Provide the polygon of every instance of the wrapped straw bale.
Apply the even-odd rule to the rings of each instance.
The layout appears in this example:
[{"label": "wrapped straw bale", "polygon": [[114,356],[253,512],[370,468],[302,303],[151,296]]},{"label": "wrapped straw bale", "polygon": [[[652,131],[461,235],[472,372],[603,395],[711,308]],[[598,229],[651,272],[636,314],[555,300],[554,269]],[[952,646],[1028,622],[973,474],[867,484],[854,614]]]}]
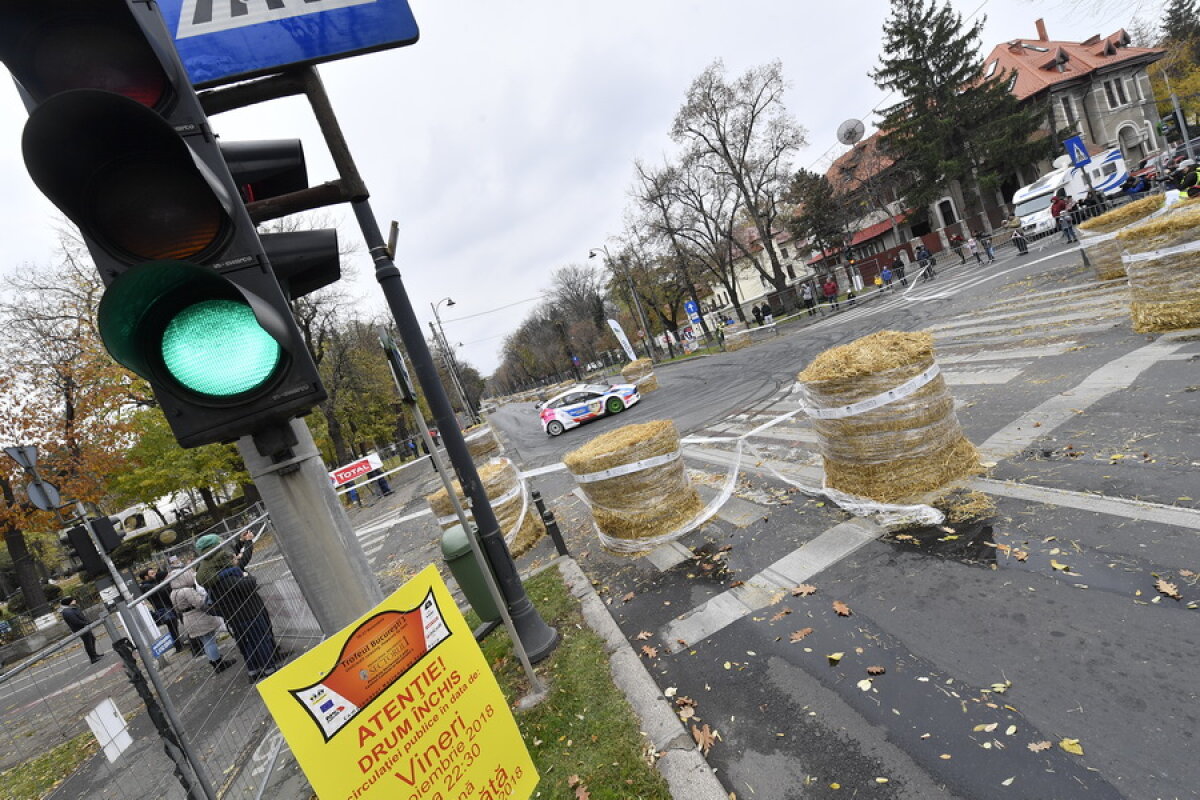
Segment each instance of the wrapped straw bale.
[{"label": "wrapped straw bale", "polygon": [[752,343],[749,331],[736,331],[726,335],[725,346],[725,351],[734,351],[742,349],[748,346]]},{"label": "wrapped straw bale", "polygon": [[627,554],[642,553],[687,532],[686,524],[701,512],[703,504],[688,478],[680,453],[680,438],[672,421],[653,421],[646,423],[627,425],[594,438],[582,447],[567,454],[563,460],[587,496],[603,546],[610,551]]},{"label": "wrapped straw bale", "polygon": [[979,471],[978,451],[963,435],[954,410],[954,402],[933,359],[933,337],[925,332],[882,331],[821,353],[798,377],[806,392],[808,409],[824,461],[827,485],[848,493],[884,502],[892,502],[945,486],[952,481]]},{"label": "wrapped straw bale", "polygon": [[639,358],[622,367],[622,375],[627,382],[635,384],[639,392],[643,394],[657,390],[659,386],[657,379],[653,371],[653,362],[647,358]]},{"label": "wrapped straw bale", "polygon": [[1166,331],[1200,326],[1200,203],[1182,203],[1168,213],[1118,232],[1117,237],[1125,253],[1124,263],[1130,286],[1133,329],[1138,332]]},{"label": "wrapped straw bale", "polygon": [[1116,232],[1163,209],[1165,199],[1163,194],[1149,196],[1116,208],[1082,223],[1079,227],[1081,244],[1095,270],[1099,280],[1110,280],[1125,277],[1126,273],[1121,258],[1122,246],[1115,236]]},{"label": "wrapped straw bale", "polygon": [[[529,490],[522,480],[514,464],[508,458],[497,458],[479,468],[478,473],[498,521],[505,540],[514,558],[524,554],[545,535],[546,531],[529,494]],[[446,490],[442,488],[425,498],[443,531],[459,523]],[[460,484],[456,479],[452,484],[460,503],[465,504],[465,498]]]},{"label": "wrapped straw bale", "polygon": [[482,425],[464,432],[464,438],[473,461],[478,465],[485,463],[503,454],[503,448],[495,433],[489,425]]}]

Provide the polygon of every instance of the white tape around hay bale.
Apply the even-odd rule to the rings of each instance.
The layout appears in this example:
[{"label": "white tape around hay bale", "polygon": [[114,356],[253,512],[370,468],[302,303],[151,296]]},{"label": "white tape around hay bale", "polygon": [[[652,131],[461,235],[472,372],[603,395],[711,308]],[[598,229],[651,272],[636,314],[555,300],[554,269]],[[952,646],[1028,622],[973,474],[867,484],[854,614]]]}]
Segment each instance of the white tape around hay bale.
[{"label": "white tape around hay bale", "polygon": [[680,458],[678,433],[670,420],[624,426],[597,437],[564,457],[564,462],[579,484],[591,509],[596,529],[602,546],[612,552],[626,555],[643,553],[685,534],[698,525],[705,510]]},{"label": "white tape around hay bale", "polygon": [[963,436],[949,392],[934,360],[930,334],[883,331],[822,353],[797,379],[803,384],[806,410],[811,418],[824,462],[826,485],[841,492],[886,503],[932,491],[979,470],[978,455],[973,445]]},{"label": "white tape around hay bale", "polygon": [[1118,207],[1082,223],[1079,227],[1079,240],[1099,280],[1112,280],[1125,277],[1126,273],[1122,258],[1123,245],[1117,239],[1118,233],[1132,225],[1151,220],[1169,212],[1179,198],[1179,192],[1175,191],[1164,194],[1147,197]]},{"label": "white tape around hay bale", "polygon": [[1200,326],[1200,205],[1188,203],[1160,217],[1126,229],[1117,235],[1125,251],[1122,260],[1129,279],[1133,329],[1138,332],[1160,332]]},{"label": "white tape around hay bale", "polygon": [[[529,487],[513,463],[508,458],[498,457],[479,468],[478,472],[506,542],[514,558],[524,554],[546,534],[545,526],[533,507]],[[460,522],[444,488],[425,497],[440,527],[444,530]],[[453,487],[460,504],[467,505],[459,482],[455,480]],[[465,508],[468,519],[473,518],[470,509]]]},{"label": "white tape around hay bale", "polygon": [[640,394],[648,393],[657,390],[659,386],[658,381],[653,371],[653,362],[647,358],[639,358],[624,366],[621,371],[623,378],[628,382],[636,385]]},{"label": "white tape around hay bale", "polygon": [[503,448],[498,438],[489,425],[483,425],[477,429],[465,433],[464,439],[473,461],[477,463],[484,463],[503,455]]}]

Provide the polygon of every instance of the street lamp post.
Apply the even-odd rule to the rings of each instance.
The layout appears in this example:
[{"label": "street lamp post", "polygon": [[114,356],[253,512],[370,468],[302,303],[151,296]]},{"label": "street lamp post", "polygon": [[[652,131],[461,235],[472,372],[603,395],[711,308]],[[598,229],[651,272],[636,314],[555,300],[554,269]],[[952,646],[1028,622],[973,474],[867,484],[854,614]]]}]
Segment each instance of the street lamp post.
[{"label": "street lamp post", "polygon": [[463,404],[464,409],[473,422],[479,421],[476,411],[470,400],[461,377],[456,360],[451,352],[447,341],[445,337],[444,328],[437,309],[444,303],[449,307],[453,307],[455,303],[451,297],[445,297],[431,305],[436,322],[436,328],[431,322],[430,327],[441,350],[444,363],[453,384]]},{"label": "street lamp post", "polygon": [[[626,269],[623,276],[627,282],[642,328],[643,341],[648,357],[653,363],[654,355],[653,341],[644,311],[632,279],[630,271]],[[589,251],[589,258],[593,258],[598,253],[603,252],[607,264],[612,265],[614,261],[606,245],[602,245],[601,248],[594,248]]]}]

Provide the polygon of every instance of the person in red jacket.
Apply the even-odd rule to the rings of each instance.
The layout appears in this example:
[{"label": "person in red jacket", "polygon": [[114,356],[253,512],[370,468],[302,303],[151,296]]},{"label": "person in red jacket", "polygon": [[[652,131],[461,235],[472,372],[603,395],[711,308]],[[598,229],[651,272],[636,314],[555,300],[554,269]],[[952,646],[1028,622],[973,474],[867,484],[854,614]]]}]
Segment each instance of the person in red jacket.
[{"label": "person in red jacket", "polygon": [[1066,196],[1064,189],[1059,189],[1051,203],[1050,210],[1051,215],[1056,219],[1059,229],[1063,231],[1065,239],[1068,243],[1076,242],[1077,238],[1074,231],[1071,211],[1074,206],[1074,201]]},{"label": "person in red jacket", "polygon": [[825,302],[829,303],[834,311],[839,310],[839,304],[837,299],[838,293],[838,285],[832,276],[828,276],[822,287]]}]

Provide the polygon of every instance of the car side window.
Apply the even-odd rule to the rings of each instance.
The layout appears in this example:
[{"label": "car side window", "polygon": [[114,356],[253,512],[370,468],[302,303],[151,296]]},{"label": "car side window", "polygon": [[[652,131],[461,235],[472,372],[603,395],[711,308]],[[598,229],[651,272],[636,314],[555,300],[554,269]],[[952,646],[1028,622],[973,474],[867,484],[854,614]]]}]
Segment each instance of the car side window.
[{"label": "car side window", "polygon": [[565,404],[574,404],[584,402],[587,398],[586,394],[577,392],[567,396],[565,399]]}]

